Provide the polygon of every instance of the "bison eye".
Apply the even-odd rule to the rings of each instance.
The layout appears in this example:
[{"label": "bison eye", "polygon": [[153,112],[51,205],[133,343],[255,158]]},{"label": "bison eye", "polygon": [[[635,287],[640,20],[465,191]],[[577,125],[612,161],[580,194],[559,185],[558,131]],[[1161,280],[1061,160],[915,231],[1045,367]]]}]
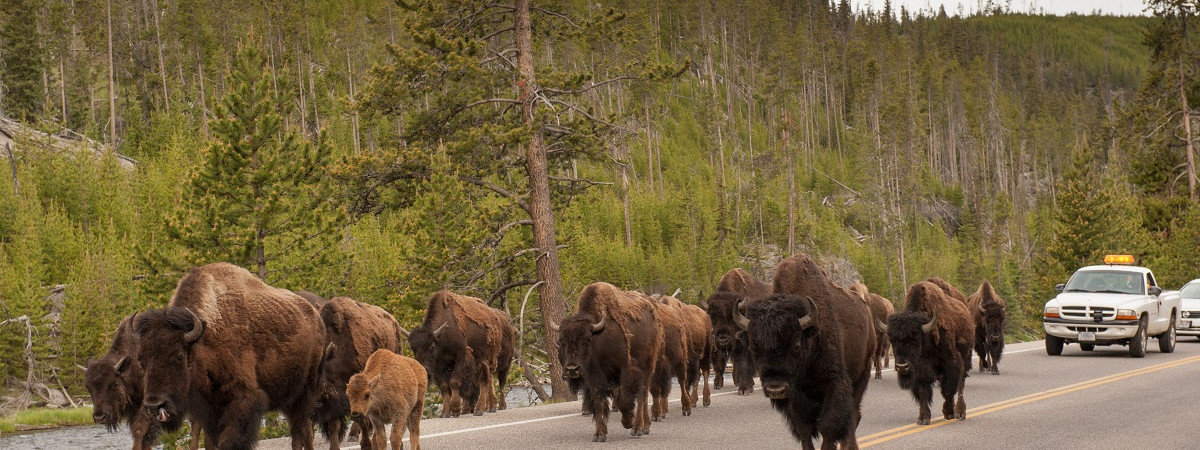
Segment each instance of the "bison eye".
[{"label": "bison eye", "polygon": [[368,393],[364,393],[364,397],[363,395],[364,400],[368,400],[370,396],[369,391]]}]

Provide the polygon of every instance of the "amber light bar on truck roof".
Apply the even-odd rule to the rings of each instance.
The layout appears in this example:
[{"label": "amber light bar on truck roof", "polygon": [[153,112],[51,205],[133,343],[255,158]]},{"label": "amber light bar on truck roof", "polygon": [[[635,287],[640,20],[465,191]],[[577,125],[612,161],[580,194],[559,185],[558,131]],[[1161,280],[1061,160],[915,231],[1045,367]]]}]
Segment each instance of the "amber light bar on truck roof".
[{"label": "amber light bar on truck roof", "polygon": [[1135,263],[1135,258],[1131,255],[1106,255],[1104,258],[1104,263],[1111,265],[1131,265]]}]

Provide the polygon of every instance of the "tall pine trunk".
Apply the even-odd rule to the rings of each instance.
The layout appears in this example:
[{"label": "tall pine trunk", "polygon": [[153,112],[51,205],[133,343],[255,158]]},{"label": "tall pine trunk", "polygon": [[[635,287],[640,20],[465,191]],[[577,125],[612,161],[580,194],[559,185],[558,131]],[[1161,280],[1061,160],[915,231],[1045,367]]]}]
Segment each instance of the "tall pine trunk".
[{"label": "tall pine trunk", "polygon": [[[534,90],[536,82],[533,60],[530,0],[517,0],[515,6],[515,36],[518,58],[519,77],[517,83],[522,109],[523,122],[534,131],[526,150],[530,190],[529,205],[533,231],[534,245],[541,250],[541,255],[535,260],[539,279],[545,282],[540,289],[539,308],[545,323],[559,323],[566,315],[566,305],[563,297],[555,231],[555,224],[550,198],[547,156],[542,133],[536,123]],[[550,377],[553,400],[570,400],[574,398],[562,376],[562,369],[558,363],[557,333],[547,326],[545,330],[545,346],[550,363]]]}]

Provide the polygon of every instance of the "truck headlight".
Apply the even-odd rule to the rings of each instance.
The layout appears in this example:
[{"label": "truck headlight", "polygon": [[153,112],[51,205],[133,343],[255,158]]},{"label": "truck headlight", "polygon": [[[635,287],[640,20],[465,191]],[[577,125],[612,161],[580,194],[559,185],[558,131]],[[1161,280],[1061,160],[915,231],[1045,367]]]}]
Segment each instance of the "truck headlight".
[{"label": "truck headlight", "polygon": [[1059,318],[1059,308],[1052,306],[1048,306],[1044,308],[1044,318]]},{"label": "truck headlight", "polygon": [[1138,320],[1137,314],[1134,310],[1128,309],[1118,309],[1116,315],[1115,320]]}]

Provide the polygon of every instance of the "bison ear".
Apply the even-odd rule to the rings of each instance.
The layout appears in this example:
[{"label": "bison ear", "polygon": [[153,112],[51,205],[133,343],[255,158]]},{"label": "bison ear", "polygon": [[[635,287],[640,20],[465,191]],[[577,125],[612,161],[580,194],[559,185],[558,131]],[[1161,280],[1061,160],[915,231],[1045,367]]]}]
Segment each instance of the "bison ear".
[{"label": "bison ear", "polygon": [[376,375],[369,380],[367,384],[368,389],[369,389],[373,390],[376,386],[380,380],[381,376],[382,375]]}]

